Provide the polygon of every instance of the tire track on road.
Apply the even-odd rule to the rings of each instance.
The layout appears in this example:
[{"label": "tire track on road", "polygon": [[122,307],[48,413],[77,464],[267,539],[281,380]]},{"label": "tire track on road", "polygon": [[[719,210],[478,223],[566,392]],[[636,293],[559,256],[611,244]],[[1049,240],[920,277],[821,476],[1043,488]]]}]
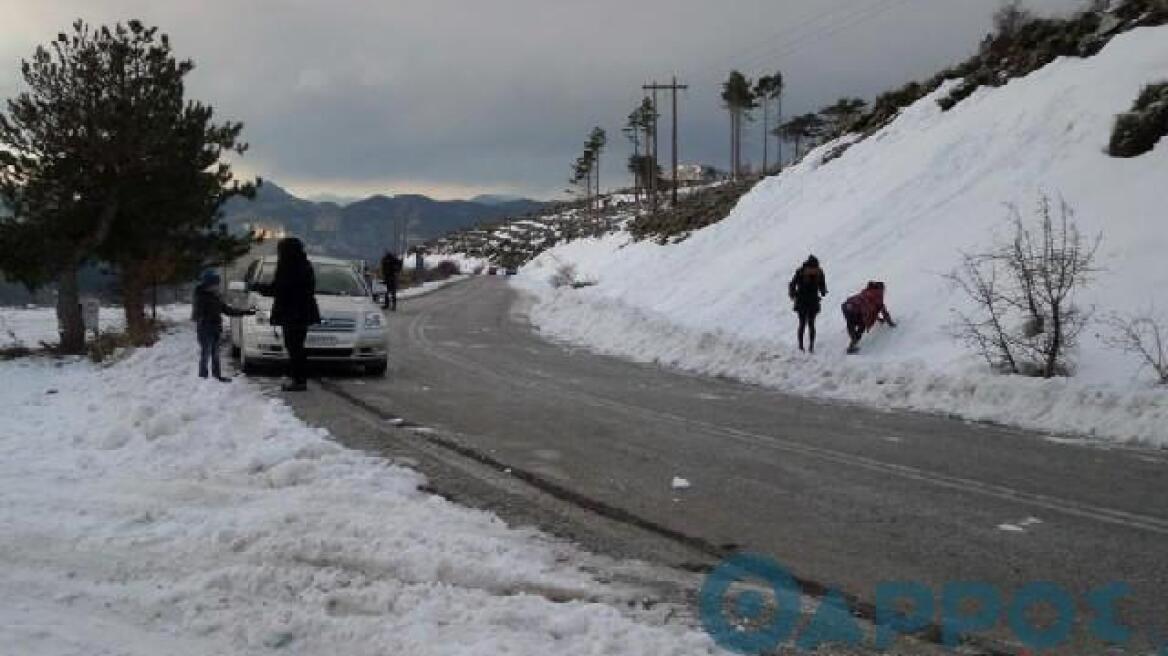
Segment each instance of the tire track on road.
[{"label": "tire track on road", "polygon": [[556,394],[569,402],[584,403],[600,410],[617,412],[643,420],[665,422],[718,438],[726,438],[754,446],[764,445],[788,453],[842,465],[864,469],[938,487],[1021,504],[1080,518],[1168,536],[1168,519],[1104,507],[1053,496],[917,468],[803,443],[796,440],[718,425],[601,396],[548,375],[526,369],[521,373],[538,378],[538,382],[527,380],[518,375],[507,375],[438,346],[426,336],[426,325],[434,311],[424,310],[411,320],[408,330],[409,339],[431,357],[463,370],[518,388]]}]

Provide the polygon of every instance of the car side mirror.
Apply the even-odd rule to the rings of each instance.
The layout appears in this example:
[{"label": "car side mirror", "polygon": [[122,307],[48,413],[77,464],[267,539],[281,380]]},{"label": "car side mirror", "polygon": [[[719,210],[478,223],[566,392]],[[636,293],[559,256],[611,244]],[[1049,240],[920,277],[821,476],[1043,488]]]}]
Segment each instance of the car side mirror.
[{"label": "car side mirror", "polygon": [[244,281],[233,281],[228,284],[228,288],[227,288],[229,292],[248,292],[248,284]]}]

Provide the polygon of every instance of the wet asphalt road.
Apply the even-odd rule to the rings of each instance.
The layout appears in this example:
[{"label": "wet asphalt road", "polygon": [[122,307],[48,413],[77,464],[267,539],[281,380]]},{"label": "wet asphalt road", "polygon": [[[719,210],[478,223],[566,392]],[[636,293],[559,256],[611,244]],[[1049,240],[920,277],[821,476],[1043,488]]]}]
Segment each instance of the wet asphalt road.
[{"label": "wet asphalt road", "polygon": [[[1120,610],[1122,618],[1147,638],[1153,632],[1168,636],[1168,452],[1069,445],[1027,433],[928,416],[813,401],[729,381],[696,377],[597,355],[541,339],[523,319],[521,298],[500,278],[478,278],[402,304],[391,316],[391,370],[385,379],[334,377],[326,385],[371,409],[418,424],[491,461],[524,472],[562,490],[712,548],[766,553],[801,578],[841,589],[868,602],[882,581],[916,581],[939,591],[950,581],[985,581],[997,587],[1008,605],[1015,590],[1033,581],[1054,581],[1076,597],[1081,621],[1092,619],[1085,600],[1089,591],[1117,580],[1133,588]],[[1069,653],[1098,653],[1079,628]],[[311,406],[349,403],[334,394],[316,390]],[[673,477],[687,478],[690,489],[672,489]]]}]

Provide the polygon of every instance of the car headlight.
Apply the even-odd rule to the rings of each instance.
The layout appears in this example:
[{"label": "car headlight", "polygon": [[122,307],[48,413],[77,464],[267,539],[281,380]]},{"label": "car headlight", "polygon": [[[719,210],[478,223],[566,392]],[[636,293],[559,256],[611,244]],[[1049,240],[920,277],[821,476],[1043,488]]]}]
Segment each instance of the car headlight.
[{"label": "car headlight", "polygon": [[380,328],[383,324],[383,315],[379,312],[368,312],[365,316],[365,328]]}]

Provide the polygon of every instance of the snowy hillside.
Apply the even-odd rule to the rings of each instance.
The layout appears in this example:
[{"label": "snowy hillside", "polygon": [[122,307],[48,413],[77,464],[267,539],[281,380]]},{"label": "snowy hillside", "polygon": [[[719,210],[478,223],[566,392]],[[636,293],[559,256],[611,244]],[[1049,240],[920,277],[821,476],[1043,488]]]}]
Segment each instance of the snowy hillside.
[{"label": "snowy hillside", "polygon": [[[524,268],[518,283],[540,297],[530,315],[549,334],[609,352],[709,373],[730,375],[802,393],[949,413],[1049,430],[1168,445],[1168,391],[1155,389],[1136,359],[1107,348],[1092,329],[1083,338],[1074,379],[1047,381],[996,376],[951,336],[952,313],[967,303],[943,277],[959,265],[960,252],[982,249],[1009,232],[1006,204],[1016,204],[1028,217],[1042,192],[1067,201],[1077,212],[1076,221],[1086,234],[1103,233],[1099,262],[1105,269],[1078,300],[1102,313],[1140,311],[1156,306],[1168,317],[1168,220],[1168,140],[1135,159],[1114,159],[1103,153],[1116,115],[1127,110],[1143,85],[1168,77],[1168,27],[1148,27],[1118,37],[1094,58],[1061,60],[999,88],[984,88],[946,113],[935,102],[946,87],[910,107],[896,121],[828,163],[821,163],[832,143],[809,155],[803,163],[760,183],[725,220],[674,246],[632,241],[626,233],[570,243],[551,250]],[[796,320],[786,296],[786,282],[809,252],[824,262],[830,291],[820,321],[820,350],[812,357],[794,350]],[[877,329],[865,339],[863,355],[848,359],[839,304],[873,278],[888,283],[888,306],[901,327]],[[580,290],[551,290],[546,280],[563,262],[575,263],[581,276],[597,280],[598,286]]]}]

